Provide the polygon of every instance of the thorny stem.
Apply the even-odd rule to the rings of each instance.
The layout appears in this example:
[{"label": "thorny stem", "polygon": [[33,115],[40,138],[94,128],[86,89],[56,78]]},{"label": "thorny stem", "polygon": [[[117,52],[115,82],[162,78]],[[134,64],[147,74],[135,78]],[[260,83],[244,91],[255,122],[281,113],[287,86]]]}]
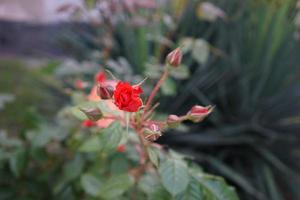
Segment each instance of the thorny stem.
[{"label": "thorny stem", "polygon": [[140,140],[143,151],[145,163],[143,164],[146,164],[148,159],[148,155],[147,151],[146,147],[147,149],[147,143],[144,138],[144,136],[142,130],[143,129],[136,129],[136,133],[138,134],[139,140]]},{"label": "thorny stem", "polygon": [[142,122],[144,119],[144,117],[149,109],[150,109],[151,104],[156,94],[163,83],[169,74],[169,70],[166,68],[164,72],[159,80],[152,91],[146,103],[143,114],[142,118]]},{"label": "thorny stem", "polygon": [[106,116],[102,118],[105,119],[109,119],[114,120],[118,120],[124,123],[125,123],[125,119],[123,117],[119,116]]},{"label": "thorny stem", "polygon": [[[145,105],[144,111],[141,117],[141,124],[145,124],[146,121],[145,116],[147,116],[147,112],[150,110],[151,112],[150,106],[151,108],[151,104],[156,94],[161,86],[162,85],[169,74],[169,70],[166,68],[164,72],[159,80],[156,84],[149,97]],[[145,141],[144,136],[142,131],[142,127],[138,127],[137,126],[136,131],[139,137],[140,142],[141,142],[144,153],[145,159],[145,165],[147,164],[148,156],[147,149],[147,141]]]}]

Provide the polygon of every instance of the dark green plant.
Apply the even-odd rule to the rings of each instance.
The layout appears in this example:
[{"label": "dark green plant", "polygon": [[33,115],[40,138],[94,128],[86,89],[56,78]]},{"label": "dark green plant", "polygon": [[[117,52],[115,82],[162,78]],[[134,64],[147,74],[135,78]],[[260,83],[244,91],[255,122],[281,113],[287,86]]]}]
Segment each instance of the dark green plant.
[{"label": "dark green plant", "polygon": [[[176,98],[172,98],[172,105],[168,104],[167,109],[179,114],[196,102],[206,105],[216,105],[215,111],[203,126],[192,126],[188,135],[185,134],[167,137],[163,141],[184,151],[191,152],[200,163],[207,163],[211,170],[225,176],[238,186],[243,199],[299,199],[300,195],[296,188],[300,183],[300,164],[299,160],[300,102],[300,70],[299,66],[300,60],[298,53],[300,49],[299,42],[293,38],[293,21],[295,1],[225,1],[217,1],[229,16],[228,21],[214,24],[202,23],[197,27],[191,24],[185,25],[187,29],[180,34],[195,37],[197,33],[202,32],[202,37],[208,40],[213,47],[221,50],[221,54],[214,54],[214,50],[211,46],[212,54],[206,64],[200,65],[195,61],[188,64],[193,73],[191,79],[182,83]],[[187,12],[183,18],[196,18],[195,12]],[[194,6],[186,8],[192,10]]]},{"label": "dark green plant", "polygon": [[[43,113],[44,118],[47,119],[54,115],[59,108],[59,105],[62,105],[65,100],[61,90],[58,89],[57,84],[53,83],[52,79],[47,76],[47,69],[50,70],[51,66],[55,66],[55,63],[50,63],[44,66],[42,70],[38,69],[30,69],[26,64],[21,61],[17,61],[10,59],[1,59],[0,64],[0,129],[6,129],[10,130],[10,133],[25,131],[29,129],[36,128],[40,122],[40,113]],[[5,96],[11,96],[10,101],[4,102]]]}]

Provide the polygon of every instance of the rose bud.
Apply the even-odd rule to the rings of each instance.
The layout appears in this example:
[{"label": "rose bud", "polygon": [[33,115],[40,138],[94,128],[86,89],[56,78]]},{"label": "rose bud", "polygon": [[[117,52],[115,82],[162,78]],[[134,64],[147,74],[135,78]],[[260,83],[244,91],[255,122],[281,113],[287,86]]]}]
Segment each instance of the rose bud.
[{"label": "rose bud", "polygon": [[212,106],[203,107],[198,105],[194,105],[196,106],[193,106],[189,112],[187,113],[188,119],[196,123],[201,121],[212,112],[213,108]]},{"label": "rose bud", "polygon": [[113,95],[114,90],[112,86],[103,86],[102,84],[98,84],[100,85],[97,85],[97,95],[102,99],[111,99]]},{"label": "rose bud", "polygon": [[175,127],[179,126],[182,121],[177,115],[169,115],[166,122],[167,122],[168,127],[173,128],[177,128]]},{"label": "rose bud", "polygon": [[158,139],[162,134],[161,135],[161,130],[159,126],[157,124],[153,123],[149,126],[149,127],[144,130],[144,134],[146,134],[145,139],[149,140],[150,141],[154,141]]},{"label": "rose bud", "polygon": [[181,64],[182,58],[182,53],[179,47],[177,48],[168,54],[166,59],[167,63],[171,65],[173,67],[177,67]]},{"label": "rose bud", "polygon": [[90,120],[86,120],[82,122],[81,125],[82,126],[88,128],[92,127],[96,124],[92,121]]},{"label": "rose bud", "polygon": [[80,108],[80,110],[90,119],[88,120],[95,121],[96,121],[102,118],[103,116],[103,114],[99,108]]}]

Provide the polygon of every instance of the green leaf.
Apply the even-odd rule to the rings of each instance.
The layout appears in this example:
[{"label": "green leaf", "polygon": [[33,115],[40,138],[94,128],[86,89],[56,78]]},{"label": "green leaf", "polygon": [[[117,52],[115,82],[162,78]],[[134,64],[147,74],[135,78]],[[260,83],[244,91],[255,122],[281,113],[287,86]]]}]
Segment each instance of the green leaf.
[{"label": "green leaf", "polygon": [[187,188],[189,181],[189,176],[188,174],[186,165],[182,161],[173,159],[170,159],[160,165],[159,169],[159,173],[162,179],[163,186],[174,196],[182,192]]},{"label": "green leaf", "polygon": [[85,120],[89,118],[80,110],[81,109],[77,107],[73,107],[69,109],[71,110],[70,111],[74,116],[75,117],[79,120]]},{"label": "green leaf", "polygon": [[128,171],[129,167],[129,165],[128,161],[124,155],[118,155],[118,154],[112,158],[110,165],[110,170],[112,174],[122,174]]},{"label": "green leaf", "polygon": [[111,150],[115,150],[120,143],[123,137],[123,134],[126,134],[126,131],[123,131],[123,130],[120,123],[118,122],[113,122],[108,128],[104,129],[102,133],[100,133],[100,140],[102,144],[102,150],[108,151]]},{"label": "green leaf", "polygon": [[173,199],[169,192],[162,187],[158,188],[157,188],[155,192],[150,194],[149,196],[149,200],[173,200]]},{"label": "green leaf", "polygon": [[19,177],[21,174],[26,165],[27,157],[26,151],[23,149],[19,149],[11,155],[9,159],[9,163],[10,169],[16,177]]},{"label": "green leaf", "polygon": [[158,167],[159,161],[159,155],[156,149],[148,148],[147,149],[150,161],[157,167]]},{"label": "green leaf", "polygon": [[111,177],[107,182],[105,182],[98,192],[98,195],[103,198],[106,199],[115,199],[121,195],[125,192],[131,187],[133,186],[134,182],[134,181],[133,177],[132,177],[127,174],[122,174],[124,175],[119,175]]},{"label": "green leaf", "polygon": [[190,75],[190,73],[188,67],[185,65],[181,65],[177,67],[178,68],[173,69],[170,71],[170,75],[176,79],[187,79]]},{"label": "green leaf", "polygon": [[209,45],[205,40],[201,39],[197,39],[196,41],[195,39],[194,49],[193,47],[192,54],[193,58],[200,64],[204,64],[207,60],[209,55]]},{"label": "green leaf", "polygon": [[204,194],[202,188],[201,190],[201,186],[197,180],[198,179],[192,178],[191,179],[186,190],[177,196],[176,195],[176,200],[197,200],[204,199]]},{"label": "green leaf", "polygon": [[176,84],[171,78],[167,78],[163,84],[161,88],[161,90],[164,95],[171,96],[176,94]]},{"label": "green leaf", "polygon": [[141,178],[137,184],[138,188],[146,194],[150,194],[154,193],[161,187],[163,187],[160,182],[159,177],[153,172],[148,172]]},{"label": "green leaf", "polygon": [[100,151],[102,148],[102,144],[100,139],[98,135],[88,138],[85,142],[84,140],[83,144],[79,147],[79,151],[84,152],[93,152]]},{"label": "green leaf", "polygon": [[161,75],[163,67],[163,66],[156,64],[146,63],[145,66],[145,73],[144,71],[145,76],[150,78],[151,79],[158,79]]},{"label": "green leaf", "polygon": [[78,177],[81,173],[83,169],[84,165],[84,161],[81,155],[77,155],[74,160],[71,161],[67,163],[64,167],[64,174],[66,179],[68,180],[72,180]]},{"label": "green leaf", "polygon": [[184,38],[180,40],[180,44],[183,54],[187,53],[193,49],[194,44],[195,40],[192,38],[186,37],[188,38]]},{"label": "green leaf", "polygon": [[63,134],[62,131],[58,128],[60,127],[54,127],[49,124],[42,124],[39,129],[39,130],[31,132],[30,134],[33,134],[29,137],[32,137],[32,143],[34,147],[43,147],[50,142],[55,139],[59,140],[63,137],[66,136],[64,132]]},{"label": "green leaf", "polygon": [[80,181],[81,183],[81,185],[86,193],[92,196],[96,197],[98,193],[99,189],[100,188],[102,184],[101,181],[94,176],[90,174],[83,174]]},{"label": "green leaf", "polygon": [[86,101],[86,96],[83,92],[79,91],[81,92],[73,92],[71,96],[71,101],[73,105],[77,105],[82,103]]},{"label": "green leaf", "polygon": [[199,178],[198,180],[205,189],[210,197],[212,197],[217,200],[239,200],[239,199],[235,190],[233,187],[228,186],[224,180],[220,178]]}]

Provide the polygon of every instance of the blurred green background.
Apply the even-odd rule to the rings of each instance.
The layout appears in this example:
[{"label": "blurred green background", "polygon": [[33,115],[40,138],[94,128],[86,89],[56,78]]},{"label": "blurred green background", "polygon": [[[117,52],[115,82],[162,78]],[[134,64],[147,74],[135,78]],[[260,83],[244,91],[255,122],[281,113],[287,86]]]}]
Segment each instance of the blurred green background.
[{"label": "blurred green background", "polygon": [[[136,4],[129,4],[135,1],[107,1],[85,0],[80,6],[71,2],[61,3],[55,10],[55,14],[64,16],[63,20],[44,17],[45,21],[37,21],[30,17],[22,19],[4,16],[0,24],[0,195],[0,199],[43,199],[52,198],[71,199],[80,194],[75,183],[68,181],[63,185],[51,185],[57,183],[56,177],[63,176],[70,164],[63,158],[70,150],[65,139],[60,135],[70,131],[70,126],[60,118],[64,106],[76,101],[67,91],[74,89],[74,79],[93,82],[93,74],[101,69],[107,68],[120,78],[133,82],[138,82],[146,76],[150,78],[145,84],[145,93],[149,92],[154,80],[159,77],[165,57],[174,47],[181,46],[184,52],[183,65],[165,83],[160,94],[161,104],[159,108],[161,113],[182,114],[193,105],[216,105],[213,114],[200,125],[189,124],[165,134],[158,142],[174,148],[191,156],[207,171],[223,176],[236,187],[241,199],[250,200],[296,200],[300,199],[300,45],[300,3],[295,0],[234,0],[228,1],[172,0],[156,1],[146,0]],[[32,143],[32,134],[38,132],[47,132],[45,141],[36,147]],[[0,6],[7,9],[14,4],[7,6],[4,1]],[[54,131],[49,127],[56,127]]]}]

